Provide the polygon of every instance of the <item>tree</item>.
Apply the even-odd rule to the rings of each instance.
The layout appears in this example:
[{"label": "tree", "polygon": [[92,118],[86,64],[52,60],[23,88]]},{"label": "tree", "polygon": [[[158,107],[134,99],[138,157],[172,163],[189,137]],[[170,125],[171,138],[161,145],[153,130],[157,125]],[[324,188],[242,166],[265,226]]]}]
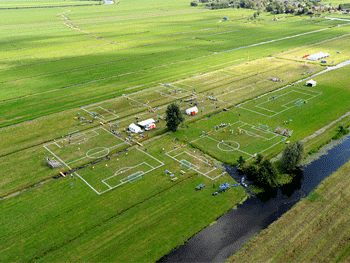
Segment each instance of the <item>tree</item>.
[{"label": "tree", "polygon": [[180,110],[179,104],[173,103],[169,105],[166,110],[166,119],[167,123],[166,124],[169,130],[174,131],[176,131],[179,124],[184,121],[185,118]]},{"label": "tree", "polygon": [[241,169],[242,173],[246,174],[249,180],[255,181],[258,176],[258,170],[256,166],[252,164],[251,164],[246,167],[242,167]]},{"label": "tree", "polygon": [[285,8],[285,12],[288,13],[294,13],[294,8],[291,4],[287,4]]},{"label": "tree", "polygon": [[245,159],[241,156],[240,156],[237,162],[238,162],[239,166],[241,166],[245,163]]},{"label": "tree", "polygon": [[287,146],[284,150],[282,154],[281,162],[281,166],[286,172],[290,171],[300,164],[303,159],[305,155],[305,151],[304,144],[298,140],[293,143]]},{"label": "tree", "polygon": [[278,173],[276,168],[270,161],[266,159],[261,163],[257,176],[256,181],[262,185],[273,187],[275,187],[278,185],[277,181],[277,177]]},{"label": "tree", "polygon": [[256,157],[256,159],[255,163],[259,165],[262,161],[263,160],[263,156],[260,154],[259,153]]}]

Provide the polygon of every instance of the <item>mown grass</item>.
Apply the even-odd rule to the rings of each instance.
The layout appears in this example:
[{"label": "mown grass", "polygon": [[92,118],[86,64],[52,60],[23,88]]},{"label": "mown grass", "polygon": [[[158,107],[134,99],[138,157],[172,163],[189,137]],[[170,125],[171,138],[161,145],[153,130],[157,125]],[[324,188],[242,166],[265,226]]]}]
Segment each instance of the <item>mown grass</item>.
[{"label": "mown grass", "polygon": [[[1,202],[2,212],[2,225],[1,234],[5,242],[1,246],[1,258],[6,261],[58,260],[64,254],[73,260],[96,260],[107,259],[105,252],[109,250],[108,257],[121,261],[129,260],[136,261],[155,261],[175,247],[181,244],[194,234],[216,219],[218,215],[223,213],[238,203],[245,195],[243,188],[235,188],[221,195],[212,198],[211,194],[217,189],[219,184],[226,182],[234,183],[233,179],[228,176],[221,177],[216,183],[216,188],[211,187],[213,181],[189,171],[184,176],[178,172],[182,167],[164,154],[159,148],[159,144],[164,145],[167,151],[175,144],[169,135],[161,139],[147,144],[148,153],[164,162],[164,168],[143,176],[141,180],[120,187],[101,196],[97,195],[80,179],[62,178],[48,183]],[[38,171],[45,165],[42,158],[32,163],[31,170]],[[180,179],[176,182],[171,182],[169,175],[164,174],[164,169],[169,169]],[[31,173],[27,167],[17,167],[16,174]],[[199,192],[195,192],[195,187],[201,183],[207,184],[207,188]],[[28,158],[36,159],[40,151],[27,153]],[[108,240],[109,246],[99,246]]]},{"label": "mown grass", "polygon": [[[0,73],[2,80],[2,100],[17,99],[26,109],[30,105],[31,111],[26,114],[22,107],[19,112],[12,111],[15,102],[2,102],[0,107],[12,110],[2,114],[1,126],[5,126],[73,107],[88,100],[95,102],[120,94],[125,90],[143,83],[143,89],[158,81],[171,81],[183,78],[186,73],[191,74],[205,71],[212,70],[232,61],[239,61],[248,57],[240,51],[234,51],[223,54],[213,53],[283,37],[324,28],[323,34],[310,34],[294,38],[295,42],[284,40],[264,45],[270,48],[258,46],[249,48],[250,60],[285,50],[293,46],[297,47],[301,40],[305,44],[327,39],[333,36],[338,36],[347,31],[347,26],[328,29],[334,22],[326,22],[321,19],[304,19],[300,21],[291,16],[280,22],[272,22],[270,17],[265,17],[256,23],[241,23],[248,11],[240,12],[230,9],[231,20],[226,23],[216,23],[225,11],[213,12],[206,10],[193,9],[189,12],[182,1],[179,7],[169,11],[168,15],[159,22],[159,12],[142,12],[132,17],[128,11],[115,22],[103,6],[98,17],[80,18],[73,16],[81,11],[81,7],[64,12],[68,17],[72,16],[72,20],[56,21],[46,25],[31,24],[23,28],[15,25],[10,28],[3,27],[17,36],[12,40],[4,34],[3,41],[5,50],[1,51],[3,69]],[[60,89],[64,88],[76,95],[76,101],[67,101],[64,96],[66,90],[60,96]],[[94,35],[88,35],[67,26],[62,23],[69,23]],[[61,103],[60,108],[45,95],[47,91]],[[78,94],[77,90],[87,92],[88,96]],[[73,36],[77,36],[79,41],[70,42]],[[40,104],[41,108],[36,108],[30,104]],[[141,24],[134,32],[135,24]],[[33,32],[30,28],[34,26],[38,28]],[[107,86],[114,83],[113,90]],[[27,100],[27,95],[35,95]],[[120,9],[119,5],[110,8]],[[98,90],[93,87],[98,84]],[[51,27],[51,33],[47,32]]]},{"label": "mown grass", "polygon": [[[33,16],[26,10],[18,10],[18,19],[14,20],[13,10],[8,12],[8,22],[0,25],[1,57],[2,96],[0,126],[14,125],[0,130],[1,160],[0,196],[3,197],[58,175],[60,169],[51,170],[46,166],[44,158],[51,155],[42,147],[44,142],[51,142],[74,130],[86,131],[99,126],[98,122],[81,126],[74,118],[82,109],[77,107],[118,97],[125,93],[131,96],[139,96],[131,93],[164,83],[180,83],[179,80],[189,79],[195,74],[212,72],[233,66],[231,79],[203,88],[203,93],[212,90],[221,92],[231,85],[243,86],[252,83],[248,80],[259,70],[261,79],[277,74],[287,81],[303,78],[301,64],[293,62],[268,62],[255,61],[238,67],[234,65],[247,61],[247,50],[251,61],[305,45],[312,44],[348,33],[348,26],[332,28],[336,22],[324,22],[320,19],[298,21],[298,17],[287,17],[275,23],[269,14],[254,23],[246,23],[246,17],[252,15],[253,10],[209,10],[189,7],[189,1],[148,1],[134,0],[110,6],[61,8],[48,9],[39,19],[40,12],[33,11]],[[2,227],[0,231],[3,241],[0,246],[0,258],[4,261],[106,261],[155,261],[175,248],[243,200],[246,195],[243,188],[237,187],[215,197],[210,195],[224,182],[236,183],[231,177],[224,175],[211,188],[212,181],[189,170],[181,176],[179,164],[163,153],[189,141],[222,122],[233,122],[240,119],[253,124],[266,123],[274,127],[293,117],[293,122],[288,126],[295,130],[293,140],[305,137],[348,110],[345,98],[349,95],[345,87],[349,80],[348,67],[337,71],[341,79],[329,73],[315,78],[318,82],[317,90],[322,90],[324,94],[301,108],[295,108],[275,118],[261,117],[237,108],[196,123],[206,115],[222,110],[222,103],[218,110],[206,105],[206,111],[188,119],[175,134],[161,138],[155,138],[144,145],[148,153],[164,162],[164,166],[133,183],[126,184],[102,195],[97,195],[80,179],[63,178],[51,181],[0,202]],[[258,84],[255,94],[230,95],[231,102],[238,103],[281,86],[272,83],[268,85]],[[327,29],[320,32],[229,52],[222,51],[318,29]],[[210,159],[209,154],[229,163],[234,163],[237,156],[205,149],[203,145],[200,151],[194,148],[198,154]],[[121,111],[123,117],[134,118],[138,110],[123,113],[122,104],[105,101],[107,107]],[[270,157],[279,153],[285,146],[281,144],[263,153]],[[165,131],[164,121],[149,135],[154,136]],[[152,107],[170,101],[160,98],[151,98]],[[174,182],[163,172],[170,169],[180,179]],[[68,27],[63,23],[69,23],[95,35],[89,35]],[[208,186],[199,193],[193,190],[201,182]],[[224,16],[230,16],[228,23],[217,23]],[[87,166],[88,172],[83,174],[92,175],[92,166]],[[58,16],[64,12],[69,21]],[[123,119],[122,125],[129,125],[129,120]],[[248,78],[235,78],[246,73]],[[257,144],[250,147],[257,149],[262,146]],[[84,160],[72,168],[85,164]],[[310,66],[316,72],[319,66]],[[182,103],[184,109],[188,104]]]},{"label": "mown grass", "polygon": [[264,262],[268,261],[281,262],[308,262],[312,261],[325,262],[347,262],[349,259],[349,222],[347,215],[349,210],[347,204],[349,200],[349,178],[350,163],[347,163],[327,178],[305,199],[296,204],[294,207],[266,229],[262,231],[226,262]]},{"label": "mown grass", "polygon": [[[260,123],[267,124],[272,132],[279,126],[285,126],[294,131],[293,135],[289,140],[293,141],[298,139],[300,140],[312,134],[317,130],[349,111],[350,109],[344,98],[349,96],[349,91],[346,84],[349,81],[347,77],[338,79],[338,76],[345,76],[349,67],[345,67],[338,70],[336,75],[332,72],[315,77],[319,85],[311,90],[322,92],[322,94],[310,100],[309,103],[299,107],[293,107],[271,118],[268,116],[263,116],[242,108],[234,108],[230,111],[222,113],[206,120],[190,125],[188,129],[179,130],[176,134],[179,138],[187,142],[198,138],[203,132],[214,131],[214,126],[223,123],[233,123],[237,121],[241,121],[249,123],[256,126]],[[220,151],[214,147],[208,153],[225,162],[234,163],[242,153],[235,151],[226,152]],[[255,149],[263,154],[271,157],[279,153],[285,146],[284,142],[276,145],[276,146],[265,151],[264,143],[262,142],[250,147],[249,145],[248,150]],[[245,143],[242,141],[244,137],[240,137],[233,133],[232,138],[233,141],[238,140],[242,142],[241,148],[252,142],[249,140]],[[254,109],[254,101],[240,106],[249,109]],[[308,88],[305,87],[305,82],[301,82],[298,87],[306,92]],[[293,85],[280,92],[283,93],[293,90]],[[293,120],[286,126],[283,122],[291,119]],[[231,127],[226,127],[227,133]],[[249,153],[254,155],[254,152]]]}]

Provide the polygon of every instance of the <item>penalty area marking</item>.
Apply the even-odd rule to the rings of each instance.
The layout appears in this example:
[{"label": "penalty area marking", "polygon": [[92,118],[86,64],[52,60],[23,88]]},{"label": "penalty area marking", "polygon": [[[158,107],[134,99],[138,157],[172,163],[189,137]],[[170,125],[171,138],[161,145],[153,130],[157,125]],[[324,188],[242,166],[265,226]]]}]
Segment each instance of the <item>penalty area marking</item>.
[{"label": "penalty area marking", "polygon": [[129,102],[129,105],[133,107],[139,107],[140,105],[143,106],[145,105],[148,106],[147,104],[149,104],[149,101],[147,100],[143,100],[146,102],[142,103],[144,102],[139,102],[135,100],[133,100]]},{"label": "penalty area marking", "polygon": [[[231,89],[229,88],[233,86],[230,86],[226,89],[230,92],[241,93],[249,93],[254,91],[256,89],[251,85],[246,85],[248,86],[244,86],[244,87],[233,90],[229,90]],[[247,89],[250,88],[251,90],[244,91],[240,91],[243,90]]]},{"label": "penalty area marking", "polygon": [[[109,154],[110,150],[108,148],[104,147],[98,147],[94,148],[90,150],[86,153],[86,156],[89,158],[95,159],[104,157]],[[103,154],[96,156],[92,156],[93,154],[97,154],[101,153],[101,151]],[[89,153],[96,150],[98,150],[100,151],[96,151],[95,153]],[[104,153],[102,152],[106,152],[107,153]],[[98,149],[102,149],[100,150]]]},{"label": "penalty area marking", "polygon": [[[240,147],[239,143],[238,143],[235,141],[228,140],[226,141],[220,142],[217,144],[217,148],[223,151],[235,151],[239,149]],[[221,144],[227,147],[228,145],[228,148],[232,148],[230,149],[224,149],[220,147],[222,147]],[[233,143],[237,145],[237,147],[232,146],[229,144]]]}]

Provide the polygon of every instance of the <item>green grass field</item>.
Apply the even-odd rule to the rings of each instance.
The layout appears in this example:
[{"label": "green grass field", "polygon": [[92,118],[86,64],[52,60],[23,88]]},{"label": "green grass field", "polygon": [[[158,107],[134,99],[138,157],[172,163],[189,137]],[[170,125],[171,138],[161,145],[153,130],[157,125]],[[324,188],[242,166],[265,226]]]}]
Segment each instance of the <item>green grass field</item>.
[{"label": "green grass field", "polygon": [[[223,169],[222,163],[234,164],[240,155],[250,161],[258,152],[270,158],[281,152],[287,140],[303,139],[350,110],[348,104],[349,66],[312,78],[319,84],[313,88],[305,87],[305,81],[286,87],[290,83],[306,78],[324,69],[319,63],[306,63],[299,57],[305,52],[329,52],[335,65],[348,59],[349,26],[343,21],[285,15],[278,15],[279,21],[273,21],[274,16],[263,13],[255,22],[247,22],[254,10],[212,10],[191,7],[186,0],[119,1],[113,5],[71,6],[99,3],[95,1],[53,1],[50,8],[29,8],[7,9],[24,4],[28,7],[45,6],[46,1],[2,2],[0,32],[0,172],[1,237],[0,257],[4,262],[93,261],[115,261],[152,262],[161,258],[246,198],[246,191],[240,186],[214,197],[210,195],[223,183],[236,183]],[[167,134],[165,118],[166,105],[176,101],[184,112],[196,102],[199,111],[195,116],[188,116],[177,132]],[[128,124],[150,118],[157,120],[157,128],[140,136],[127,131]],[[295,131],[290,139],[273,132],[281,125]],[[47,157],[63,164],[62,168],[50,169],[44,161]],[[202,191],[194,191],[198,184],[207,184]],[[69,174],[64,178],[57,178],[60,172]],[[221,123],[230,124],[216,129]],[[220,22],[227,15],[228,21]]]}]

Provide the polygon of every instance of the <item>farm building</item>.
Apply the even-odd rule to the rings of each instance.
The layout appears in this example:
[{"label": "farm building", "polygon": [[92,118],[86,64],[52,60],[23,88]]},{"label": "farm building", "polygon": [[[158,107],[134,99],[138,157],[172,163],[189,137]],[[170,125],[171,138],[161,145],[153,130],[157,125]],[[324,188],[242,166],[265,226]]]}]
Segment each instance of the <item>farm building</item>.
[{"label": "farm building", "polygon": [[198,108],[196,107],[191,107],[193,108],[186,109],[186,114],[189,115],[196,115],[194,114],[198,113]]},{"label": "farm building", "polygon": [[145,129],[146,130],[151,130],[155,128],[156,126],[155,127],[155,123],[154,119],[150,118],[152,119],[149,119],[139,122],[138,125],[139,126]]},{"label": "farm building", "polygon": [[317,82],[311,79],[312,80],[310,80],[306,82],[306,86],[308,86],[315,87],[317,83]]},{"label": "farm building", "polygon": [[134,133],[141,133],[142,131],[142,129],[138,126],[133,123],[129,125],[129,131],[133,132]]}]

